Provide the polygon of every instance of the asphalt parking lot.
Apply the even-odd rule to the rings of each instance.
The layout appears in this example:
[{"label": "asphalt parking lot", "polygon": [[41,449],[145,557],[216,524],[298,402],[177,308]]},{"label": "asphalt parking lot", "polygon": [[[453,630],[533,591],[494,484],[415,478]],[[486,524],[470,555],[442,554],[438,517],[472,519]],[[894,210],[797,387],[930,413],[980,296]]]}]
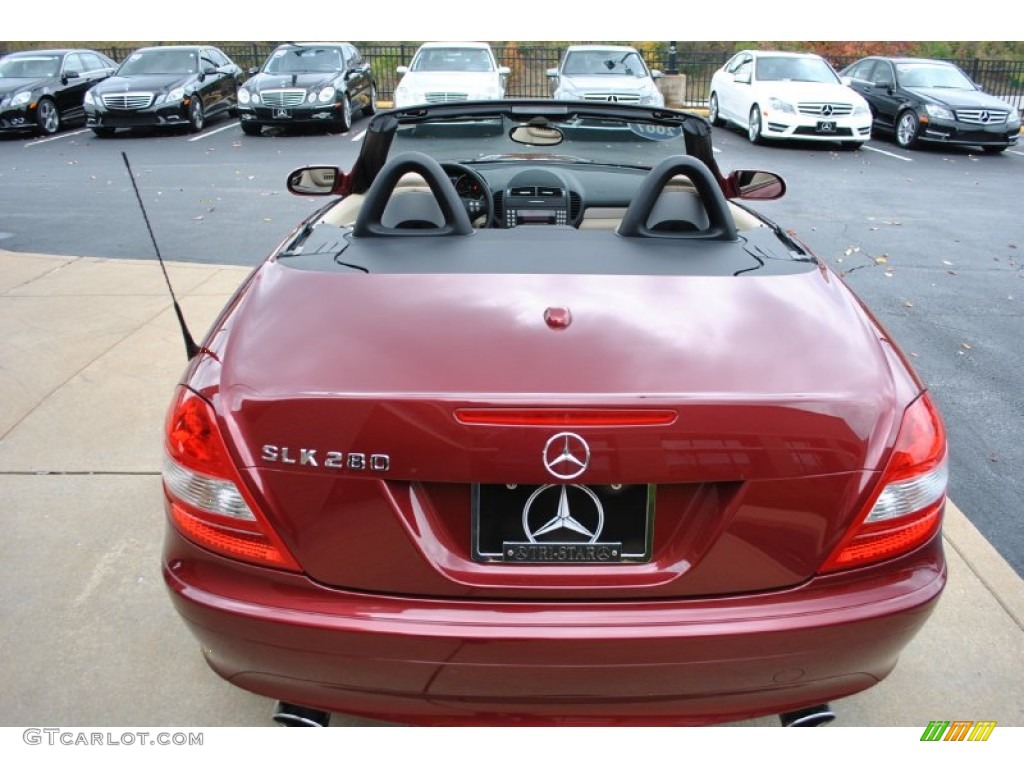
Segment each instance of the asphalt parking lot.
[{"label": "asphalt parking lot", "polygon": [[[840,272],[897,339],[935,395],[950,430],[953,499],[1019,574],[1024,574],[1024,482],[1016,468],[1024,464],[1024,442],[1019,439],[1024,416],[1022,310],[1024,299],[1024,220],[1009,185],[1024,171],[1024,145],[996,156],[948,146],[906,152],[885,139],[875,139],[856,152],[832,144],[786,143],[763,147],[750,145],[741,133],[720,127],[713,134],[721,169],[758,168],[780,172],[789,184],[785,199],[756,204]],[[120,153],[128,155],[164,258],[177,261],[254,266],[303,218],[318,207],[321,199],[292,197],[283,187],[287,172],[306,163],[329,163],[351,168],[368,120],[360,118],[347,135],[269,132],[260,137],[244,137],[236,119],[214,120],[201,134],[122,132],[112,139],[98,139],[87,129],[72,129],[50,138],[0,136],[0,247],[14,251],[111,258],[150,258],[154,253]]]},{"label": "asphalt parking lot", "polygon": [[[9,334],[2,354],[5,404],[0,430],[0,493],[9,516],[8,545],[0,562],[9,585],[0,613],[9,630],[2,677],[14,695],[3,724],[22,724],[38,718],[65,723],[266,724],[269,704],[224,684],[211,674],[164,596],[157,569],[161,521],[155,442],[143,424],[159,427],[159,418],[184,359],[161,288],[151,245],[120,155],[128,153],[165,259],[181,263],[171,271],[197,336],[243,276],[319,203],[284,191],[286,172],[310,162],[352,165],[366,121],[361,118],[347,136],[275,134],[245,138],[234,119],[212,123],[201,135],[153,134],[102,140],[76,129],[45,140],[0,136],[0,248],[13,253],[0,293]],[[714,137],[722,170],[761,168],[780,172],[790,184],[786,199],[757,206],[791,230],[841,273],[894,335],[932,390],[947,422],[952,450],[951,495],[964,515],[953,517],[958,542],[947,549],[954,578],[939,621],[916,641],[890,681],[839,706],[847,723],[915,725],[950,701],[960,709],[952,717],[998,717],[1003,725],[1022,725],[1020,659],[1021,645],[1020,574],[1024,573],[1024,487],[1016,468],[1024,464],[1021,321],[1024,227],[1009,186],[1024,169],[1024,149],[994,157],[953,149],[905,152],[880,139],[853,153],[825,145],[753,147],[738,133],[716,128]],[[72,292],[86,300],[86,316],[61,316]],[[959,660],[946,677],[927,677],[937,658]],[[41,628],[39,611],[73,621]],[[27,299],[38,300],[36,317],[16,317]],[[102,526],[85,513],[106,508],[113,514]],[[116,435],[116,444],[90,444],[89,435]],[[47,332],[22,344],[23,325]],[[47,558],[34,557],[33,541],[47,541]],[[116,696],[89,695],[113,685]],[[91,269],[84,284],[70,278]]]}]

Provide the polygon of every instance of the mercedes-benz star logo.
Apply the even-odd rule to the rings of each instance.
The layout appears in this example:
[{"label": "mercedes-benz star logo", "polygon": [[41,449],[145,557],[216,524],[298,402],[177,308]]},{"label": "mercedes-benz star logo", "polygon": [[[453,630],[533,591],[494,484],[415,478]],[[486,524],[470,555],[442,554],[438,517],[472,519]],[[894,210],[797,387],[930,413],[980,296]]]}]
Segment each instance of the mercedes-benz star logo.
[{"label": "mercedes-benz star logo", "polygon": [[833,106],[830,104],[824,104],[821,110],[821,114],[824,116],[831,116],[833,113]]},{"label": "mercedes-benz star logo", "polygon": [[569,432],[563,432],[555,435],[548,440],[543,450],[543,461],[546,468],[551,475],[561,480],[569,480],[578,477],[587,469],[590,459],[590,451],[589,446],[585,440],[577,434]]},{"label": "mercedes-benz star logo", "polygon": [[[526,502],[523,510],[522,523],[524,532],[531,543],[546,543],[566,541],[562,537],[548,538],[546,542],[538,542],[538,538],[559,531],[568,531],[583,537],[586,543],[595,543],[603,530],[604,512],[601,502],[591,489],[581,485],[545,485],[534,491]],[[555,515],[539,526],[535,526],[531,520],[531,512],[540,495],[558,488],[559,495]],[[569,492],[570,488],[582,492],[593,503],[593,509],[583,509],[583,516],[589,526],[579,521],[570,511]],[[542,512],[545,506],[550,510],[550,501],[540,506]],[[581,500],[577,495],[577,503]]]}]

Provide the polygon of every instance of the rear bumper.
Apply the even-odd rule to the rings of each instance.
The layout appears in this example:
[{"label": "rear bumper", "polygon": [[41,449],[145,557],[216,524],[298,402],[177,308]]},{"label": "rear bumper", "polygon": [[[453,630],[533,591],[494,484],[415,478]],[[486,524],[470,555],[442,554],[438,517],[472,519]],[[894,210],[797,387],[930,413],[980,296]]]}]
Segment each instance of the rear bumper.
[{"label": "rear bumper", "polygon": [[1014,146],[1018,143],[1019,127],[1011,128],[1004,124],[983,126],[954,121],[931,118],[926,122],[922,120],[918,139],[925,142],[977,146],[998,146],[1005,147]]},{"label": "rear bumper", "polygon": [[34,131],[37,129],[36,114],[36,110],[26,105],[23,107],[8,107],[0,110],[0,132],[9,132],[14,133],[19,132]]},{"label": "rear bumper", "polygon": [[201,644],[212,668],[230,682],[258,694],[316,708],[391,721],[424,724],[705,724],[789,711],[855,693],[874,685],[891,671],[900,652],[929,617],[947,579],[940,536],[893,564],[817,579],[785,592],[720,599],[561,603],[415,599],[359,594],[324,588],[302,577],[227,562],[195,548],[171,529],[166,537],[164,575],[177,609]]},{"label": "rear bumper", "polygon": [[187,108],[178,103],[169,105],[162,105],[140,110],[109,110],[92,106],[86,107],[87,121],[87,126],[91,128],[118,128],[163,127],[183,126],[188,124]]},{"label": "rear bumper", "polygon": [[844,141],[865,142],[871,137],[871,116],[867,115],[834,117],[814,116],[786,113],[773,110],[762,114],[763,136],[770,139],[791,139],[813,141]]},{"label": "rear bumper", "polygon": [[342,104],[333,102],[327,104],[305,105],[294,107],[278,109],[262,106],[238,106],[240,121],[269,126],[274,125],[280,126],[295,125],[324,124],[339,120],[342,116]]}]

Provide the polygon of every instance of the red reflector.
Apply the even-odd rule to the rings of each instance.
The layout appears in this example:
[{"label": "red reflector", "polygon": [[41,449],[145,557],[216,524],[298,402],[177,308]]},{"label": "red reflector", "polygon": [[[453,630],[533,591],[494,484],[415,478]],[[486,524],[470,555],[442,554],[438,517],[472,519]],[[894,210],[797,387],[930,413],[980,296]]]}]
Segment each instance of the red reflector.
[{"label": "red reflector", "polygon": [[189,511],[180,504],[173,501],[169,504],[173,523],[181,533],[197,544],[217,553],[262,565],[291,570],[299,570],[297,564],[289,557],[285,555],[266,537],[260,533],[239,531],[210,524]]},{"label": "red reflector", "polygon": [[611,409],[533,409],[511,408],[462,408],[455,411],[455,419],[465,425],[568,427],[633,426],[663,426],[673,424],[677,418],[677,412],[670,410]]},{"label": "red reflector", "polygon": [[901,520],[902,525],[881,524],[879,530],[873,531],[866,526],[821,569],[822,572],[829,572],[859,565],[869,564],[905,553],[931,538],[940,523],[944,502],[908,520]]}]

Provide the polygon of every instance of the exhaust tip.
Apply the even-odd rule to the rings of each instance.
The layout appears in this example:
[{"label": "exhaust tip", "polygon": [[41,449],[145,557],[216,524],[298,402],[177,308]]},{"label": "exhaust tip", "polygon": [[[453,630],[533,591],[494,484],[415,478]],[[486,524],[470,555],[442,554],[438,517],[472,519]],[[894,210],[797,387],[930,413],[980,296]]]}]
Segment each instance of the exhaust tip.
[{"label": "exhaust tip", "polygon": [[829,704],[823,704],[817,706],[780,714],[779,718],[783,727],[815,727],[829,724],[836,719],[836,715]]},{"label": "exhaust tip", "polygon": [[330,713],[328,712],[279,701],[276,706],[272,718],[278,725],[288,727],[328,727],[330,719]]}]

